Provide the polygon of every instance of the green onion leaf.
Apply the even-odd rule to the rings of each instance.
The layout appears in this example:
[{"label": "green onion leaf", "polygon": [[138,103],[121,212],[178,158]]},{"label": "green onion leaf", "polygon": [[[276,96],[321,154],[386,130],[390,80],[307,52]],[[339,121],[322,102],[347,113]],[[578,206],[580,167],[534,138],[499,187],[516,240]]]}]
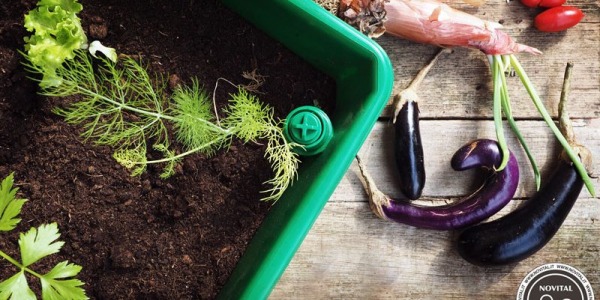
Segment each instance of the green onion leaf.
[{"label": "green onion leaf", "polygon": [[523,148],[529,160],[532,167],[534,173],[536,186],[536,190],[539,190],[541,185],[541,177],[539,169],[537,164],[529,148],[516,123],[512,114],[512,110],[508,90],[508,86],[504,72],[507,71],[510,65],[504,65],[504,62],[507,62],[506,58],[507,56],[503,55],[501,60],[497,60],[500,69],[505,70],[501,73],[502,85],[502,95],[501,99],[503,111],[511,128],[513,132],[516,136],[519,142]]},{"label": "green onion leaf", "polygon": [[586,187],[591,195],[595,198],[595,190],[592,182],[583,164],[580,160],[577,155],[552,119],[542,102],[533,85],[518,60],[514,55],[510,55],[511,66],[513,67],[531,98],[536,108],[552,131],[562,146],[564,150],[573,163],[578,172],[582,178]]},{"label": "green onion leaf", "polygon": [[503,170],[506,166],[508,162],[509,158],[509,152],[506,140],[503,129],[502,120],[502,82],[501,75],[505,71],[501,69],[499,62],[501,58],[496,54],[492,59],[492,65],[493,91],[493,113],[496,135],[502,154],[502,160],[500,166],[498,166],[496,170],[499,171]]}]

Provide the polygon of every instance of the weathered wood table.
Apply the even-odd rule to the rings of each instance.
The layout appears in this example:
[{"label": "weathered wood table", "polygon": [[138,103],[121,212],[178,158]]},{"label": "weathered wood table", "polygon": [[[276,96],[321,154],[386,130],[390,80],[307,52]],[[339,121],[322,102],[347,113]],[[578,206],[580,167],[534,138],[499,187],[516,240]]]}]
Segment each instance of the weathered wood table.
[{"label": "weathered wood table", "polygon": [[[367,198],[357,175],[357,165],[353,164],[333,195],[271,295],[273,299],[514,299],[520,282],[528,272],[543,264],[558,262],[576,267],[586,275],[595,290],[596,297],[600,297],[600,202],[584,189],[564,225],[548,245],[532,257],[515,265],[493,268],[475,267],[462,260],[452,247],[453,233],[419,229],[378,219],[369,209]],[[557,108],[566,61],[572,61],[574,65],[569,107],[578,139],[595,154],[594,168],[600,173],[600,1],[568,1],[586,12],[586,18],[576,27],[562,33],[548,34],[539,32],[532,27],[532,21],[538,10],[526,8],[517,1],[490,0],[479,8],[459,6],[465,10],[481,17],[503,23],[505,30],[520,42],[539,48],[545,53],[540,56],[521,54],[519,58],[553,117],[557,116]],[[442,56],[424,81],[420,93],[421,129],[425,153],[427,180],[424,197],[437,198],[436,203],[443,203],[443,199],[468,194],[477,180],[475,172],[454,172],[449,165],[450,157],[459,146],[474,138],[495,138],[492,116],[491,80],[486,57],[478,51],[457,49],[453,53]],[[550,175],[560,149],[557,142],[538,114],[517,77],[508,78],[514,115],[542,170],[542,183]],[[384,112],[360,152],[380,189],[391,195],[399,195],[394,173],[390,142],[393,130],[389,120],[389,106]],[[437,48],[385,36],[377,40],[390,56],[395,70],[395,92],[402,90],[422,66],[435,55]],[[497,215],[503,215],[516,207],[535,192],[533,173],[524,153],[506,125],[510,145],[521,165],[521,182],[514,200]],[[594,179],[596,190],[600,194],[600,185],[598,178]]]}]

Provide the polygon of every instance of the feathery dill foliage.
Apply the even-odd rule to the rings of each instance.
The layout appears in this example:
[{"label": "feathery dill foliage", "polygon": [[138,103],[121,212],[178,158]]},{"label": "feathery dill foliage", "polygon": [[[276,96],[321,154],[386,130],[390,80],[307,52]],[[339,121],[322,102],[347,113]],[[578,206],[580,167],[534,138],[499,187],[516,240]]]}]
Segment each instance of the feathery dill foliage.
[{"label": "feathery dill foliage", "polygon": [[[275,121],[272,108],[260,103],[258,99],[241,88],[232,97],[224,111],[225,115],[220,123],[216,122],[209,97],[196,80],[192,80],[191,86],[181,86],[175,89],[170,99],[165,94],[166,84],[164,78],[152,78],[144,66],[129,57],[118,64],[102,58],[96,68],[86,52],[78,51],[75,59],[67,61],[55,71],[63,78],[61,85],[44,87],[42,94],[55,97],[78,96],[78,100],[66,107],[54,109],[56,114],[62,115],[69,124],[81,124],[84,130],[82,136],[98,144],[112,146],[115,150],[113,157],[135,175],[143,174],[149,164],[161,163],[163,167],[161,177],[166,178],[174,174],[175,166],[185,156],[198,152],[210,156],[220,149],[227,149],[234,137],[246,142],[266,140],[267,144],[265,156],[273,168],[274,177],[266,182],[271,187],[263,192],[268,195],[262,200],[277,200],[296,177],[299,159],[292,149],[295,145],[285,141],[282,129],[282,120]],[[184,146],[183,153],[177,153],[172,147],[168,129],[169,124],[174,128],[176,140]],[[163,155],[160,159],[148,160],[147,152],[150,147]],[[30,72],[42,74],[43,70],[29,63],[28,68]]]},{"label": "feathery dill foliage", "polygon": [[187,151],[200,151],[204,154],[209,155],[213,154],[220,148],[228,147],[230,134],[224,129],[215,124],[216,118],[212,112],[212,103],[206,91],[200,87],[198,81],[194,79],[191,86],[178,86],[174,91],[172,97],[174,104],[172,110],[177,140],[185,146]]},{"label": "feathery dill foliage", "polygon": [[[75,59],[68,61],[56,70],[57,75],[64,79],[60,85],[47,87],[42,90],[43,95],[61,97],[76,95],[80,96],[80,100],[73,103],[66,108],[58,108],[53,111],[64,118],[69,124],[82,124],[84,131],[81,136],[100,145],[107,145],[115,148],[114,157],[122,164],[131,169],[134,176],[144,172],[146,168],[147,141],[152,141],[152,147],[168,156],[173,153],[164,150],[170,147],[169,135],[165,122],[166,99],[164,92],[166,84],[162,77],[153,81],[144,67],[132,59],[125,59],[120,67],[108,60],[102,59],[96,71],[90,58],[84,51],[78,51]],[[174,173],[174,164],[167,164],[163,170],[162,177],[167,177]]]},{"label": "feathery dill foliage", "polygon": [[295,178],[300,161],[297,155],[291,148],[298,146],[298,144],[288,143],[284,136],[282,127],[283,121],[275,121],[273,109],[265,105],[262,105],[254,95],[250,95],[246,90],[240,88],[237,94],[231,95],[230,104],[225,110],[226,118],[220,122],[237,137],[246,142],[259,140],[267,140],[267,146],[265,152],[265,156],[271,165],[274,172],[273,177],[265,183],[271,186],[271,188],[262,192],[269,195],[264,199],[271,200],[275,200],[279,198]]}]

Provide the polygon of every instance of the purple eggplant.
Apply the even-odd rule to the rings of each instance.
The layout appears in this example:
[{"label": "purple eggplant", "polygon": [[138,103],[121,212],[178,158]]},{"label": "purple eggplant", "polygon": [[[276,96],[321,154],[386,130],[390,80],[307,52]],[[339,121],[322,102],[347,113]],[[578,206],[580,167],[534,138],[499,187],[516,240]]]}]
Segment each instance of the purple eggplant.
[{"label": "purple eggplant", "polygon": [[425,184],[425,177],[424,158],[419,125],[419,116],[418,103],[415,101],[406,101],[403,105],[395,119],[394,157],[399,176],[400,191],[409,199],[414,200],[420,197]]},{"label": "purple eggplant", "polygon": [[426,177],[424,163],[424,158],[419,125],[419,110],[418,105],[419,97],[417,93],[418,88],[433,65],[442,54],[451,52],[451,49],[441,49],[427,65],[420,70],[407,88],[403,90],[394,97],[394,106],[393,120],[395,132],[394,137],[394,154],[396,166],[399,177],[399,187],[404,196],[409,199],[414,200],[420,198],[425,184]]},{"label": "purple eggplant", "polygon": [[583,181],[571,162],[561,159],[558,166],[549,181],[530,199],[518,209],[500,218],[493,221],[476,225],[465,230],[459,234],[456,244],[459,254],[470,263],[477,265],[503,265],[518,262],[532,255],[542,248],[556,233],[568,215],[583,187]]},{"label": "purple eggplant", "polygon": [[[465,230],[458,235],[456,246],[460,255],[471,264],[486,266],[491,265],[504,265],[518,262],[533,255],[547,244],[559,229],[568,215],[576,201],[584,185],[585,181],[567,154],[564,150],[560,157],[558,165],[550,178],[538,192],[520,207],[504,216],[493,221],[476,225]],[[566,69],[559,107],[559,123],[561,131],[588,173],[592,165],[592,155],[590,151],[576,141],[570,119],[566,107],[570,75],[573,65],[569,62]]]},{"label": "purple eggplant", "polygon": [[471,142],[462,147],[454,154],[451,164],[455,170],[465,170],[473,168],[482,168],[488,170],[488,174],[485,178],[483,185],[472,194],[452,203],[438,206],[422,206],[406,201],[392,199],[378,190],[373,181],[362,165],[358,157],[359,165],[363,179],[363,184],[369,195],[371,209],[379,217],[421,228],[441,230],[460,229],[481,222],[500,210],[512,199],[519,182],[519,167],[516,159],[511,152],[507,167],[501,171],[495,171],[495,167],[501,163],[502,155],[498,144],[494,140],[480,139]]}]

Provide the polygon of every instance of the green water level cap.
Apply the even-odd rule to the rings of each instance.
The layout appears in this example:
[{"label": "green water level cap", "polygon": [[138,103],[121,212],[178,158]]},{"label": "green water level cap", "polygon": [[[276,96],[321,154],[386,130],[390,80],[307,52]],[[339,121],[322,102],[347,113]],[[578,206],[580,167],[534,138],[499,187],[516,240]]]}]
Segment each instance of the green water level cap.
[{"label": "green water level cap", "polygon": [[333,128],[330,119],[324,111],[314,106],[303,106],[298,107],[288,114],[283,128],[286,139],[290,142],[296,143],[304,147],[297,147],[293,150],[302,155],[314,155],[323,151],[326,147],[333,136]]}]

